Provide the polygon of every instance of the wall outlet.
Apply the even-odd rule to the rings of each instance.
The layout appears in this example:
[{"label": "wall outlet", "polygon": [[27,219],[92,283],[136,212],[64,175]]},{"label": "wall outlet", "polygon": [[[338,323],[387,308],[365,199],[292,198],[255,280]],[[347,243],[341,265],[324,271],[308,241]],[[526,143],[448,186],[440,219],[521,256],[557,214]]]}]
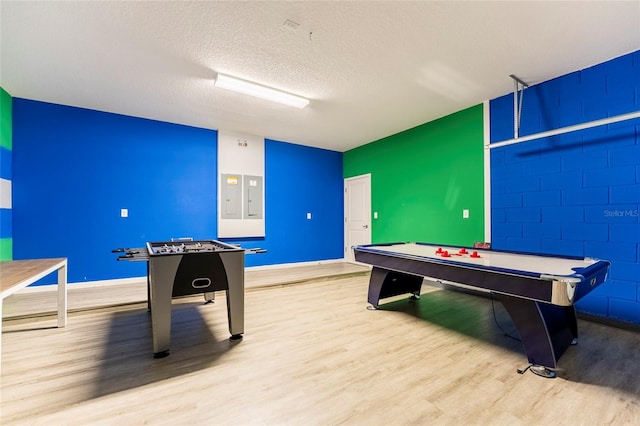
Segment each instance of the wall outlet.
[{"label": "wall outlet", "polygon": [[306,216],[308,220],[310,220],[312,216],[310,212],[308,212]]},{"label": "wall outlet", "polygon": [[469,217],[469,211],[468,209],[464,209],[463,212],[463,217],[464,219],[468,219]]},{"label": "wall outlet", "polygon": [[378,212],[374,212],[374,219],[378,219]]},{"label": "wall outlet", "polygon": [[124,208],[122,209],[121,210],[120,214],[122,218],[127,218],[128,216],[128,209]]}]

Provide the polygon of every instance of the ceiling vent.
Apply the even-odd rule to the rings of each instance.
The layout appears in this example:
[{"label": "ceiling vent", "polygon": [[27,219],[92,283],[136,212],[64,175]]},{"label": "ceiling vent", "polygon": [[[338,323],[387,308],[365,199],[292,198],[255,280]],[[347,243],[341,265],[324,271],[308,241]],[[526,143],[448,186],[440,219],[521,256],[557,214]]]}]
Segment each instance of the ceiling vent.
[{"label": "ceiling vent", "polygon": [[283,24],[283,26],[291,30],[296,31],[299,27],[301,25],[291,20],[287,19]]}]

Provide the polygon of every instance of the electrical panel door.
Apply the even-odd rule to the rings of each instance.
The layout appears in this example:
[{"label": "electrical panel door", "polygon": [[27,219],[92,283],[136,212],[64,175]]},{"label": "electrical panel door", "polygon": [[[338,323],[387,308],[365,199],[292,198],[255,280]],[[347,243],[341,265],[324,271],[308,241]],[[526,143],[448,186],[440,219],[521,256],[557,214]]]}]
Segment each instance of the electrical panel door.
[{"label": "electrical panel door", "polygon": [[244,203],[244,219],[263,219],[263,176],[255,176],[245,175],[244,178],[245,198]]},{"label": "electrical panel door", "polygon": [[221,214],[221,218],[226,219],[242,219],[242,182],[241,175],[231,174],[221,174],[221,199],[222,203]]}]

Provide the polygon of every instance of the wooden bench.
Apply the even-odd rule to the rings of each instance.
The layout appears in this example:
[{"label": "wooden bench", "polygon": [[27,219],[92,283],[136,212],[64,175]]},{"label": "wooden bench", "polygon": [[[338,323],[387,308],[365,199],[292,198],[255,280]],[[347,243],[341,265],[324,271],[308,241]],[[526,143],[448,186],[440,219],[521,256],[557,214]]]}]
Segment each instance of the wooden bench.
[{"label": "wooden bench", "polygon": [[[54,258],[50,259],[22,260],[0,262],[0,278],[1,300],[3,301],[7,297],[21,289],[56,271],[58,272],[57,282],[58,290],[58,308],[57,323],[58,327],[65,327],[67,320],[67,258]],[[2,302],[0,302],[0,328],[2,319]],[[0,361],[1,359],[1,332],[0,334]]]}]

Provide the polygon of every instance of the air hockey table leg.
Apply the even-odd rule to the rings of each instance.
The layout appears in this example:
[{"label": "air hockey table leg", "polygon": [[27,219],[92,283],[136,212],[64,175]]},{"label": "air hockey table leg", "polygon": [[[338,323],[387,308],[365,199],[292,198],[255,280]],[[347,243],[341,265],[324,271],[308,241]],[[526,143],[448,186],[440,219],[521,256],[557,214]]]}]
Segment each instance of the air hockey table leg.
[{"label": "air hockey table leg", "polygon": [[413,299],[419,299],[421,287],[424,278],[421,276],[417,276],[384,269],[383,268],[373,267],[370,278],[368,293],[368,301],[374,308],[378,307],[380,299],[403,294],[410,293]]},{"label": "air hockey table leg", "polygon": [[521,338],[532,372],[543,377],[554,378],[557,365],[557,361],[567,348],[577,342],[577,322],[574,306],[558,306],[526,299],[518,298],[502,294],[497,297],[506,309],[514,323]]}]

